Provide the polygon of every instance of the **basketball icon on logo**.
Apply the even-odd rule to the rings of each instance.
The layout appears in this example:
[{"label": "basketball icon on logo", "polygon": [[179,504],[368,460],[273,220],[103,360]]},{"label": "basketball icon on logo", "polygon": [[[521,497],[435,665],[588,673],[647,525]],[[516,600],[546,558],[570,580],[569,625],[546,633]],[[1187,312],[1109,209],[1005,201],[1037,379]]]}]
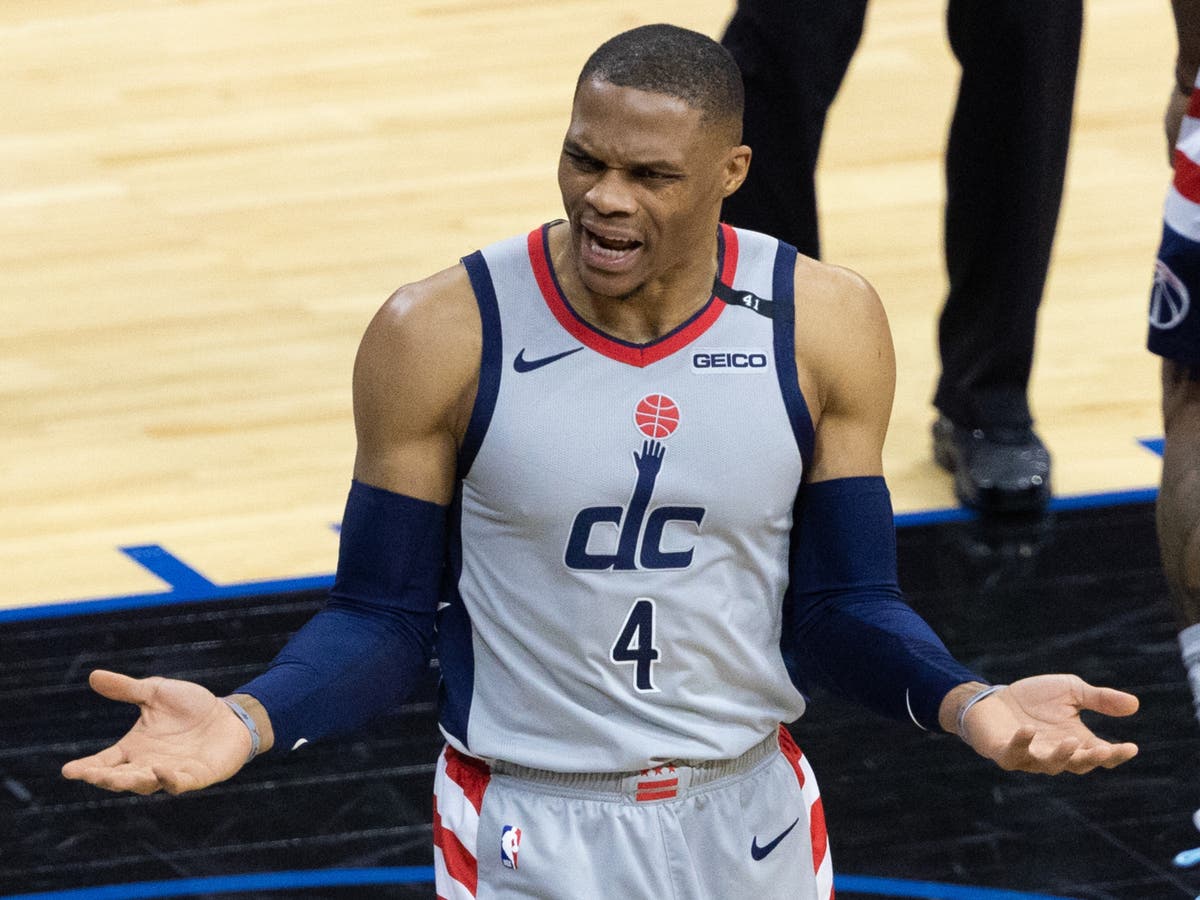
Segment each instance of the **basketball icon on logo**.
[{"label": "basketball icon on logo", "polygon": [[635,421],[639,430],[647,437],[657,440],[665,439],[675,431],[679,424],[680,416],[679,407],[670,397],[660,394],[651,394],[640,400],[635,409]]}]

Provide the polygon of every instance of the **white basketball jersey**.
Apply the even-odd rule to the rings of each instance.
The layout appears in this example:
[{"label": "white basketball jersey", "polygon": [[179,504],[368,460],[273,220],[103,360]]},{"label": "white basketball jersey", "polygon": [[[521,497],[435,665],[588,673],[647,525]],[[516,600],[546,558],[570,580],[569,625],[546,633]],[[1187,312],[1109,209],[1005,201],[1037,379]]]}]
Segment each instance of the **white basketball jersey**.
[{"label": "white basketball jersey", "polygon": [[674,759],[702,760],[734,758],[804,711],[804,701],[787,676],[780,649],[782,603],[786,587],[793,506],[812,441],[812,425],[796,380],[792,306],[795,250],[767,236],[720,226],[720,283],[707,306],[673,332],[645,346],[619,341],[592,328],[571,309],[551,271],[546,225],[527,236],[500,242],[464,259],[483,317],[483,351],[478,395],[461,456],[444,605],[439,617],[442,729],[452,746],[476,756],[562,772],[634,771]]}]

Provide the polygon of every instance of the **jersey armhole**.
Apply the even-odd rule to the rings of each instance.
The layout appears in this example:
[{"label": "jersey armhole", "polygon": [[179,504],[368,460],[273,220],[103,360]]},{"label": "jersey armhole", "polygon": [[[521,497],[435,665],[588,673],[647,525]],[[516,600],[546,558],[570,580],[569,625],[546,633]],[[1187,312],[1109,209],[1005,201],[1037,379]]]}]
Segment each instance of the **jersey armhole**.
[{"label": "jersey armhole", "polygon": [[462,258],[475,296],[481,318],[482,342],[478,387],[471,415],[457,459],[457,476],[460,481],[467,475],[482,444],[495,409],[500,386],[502,366],[502,336],[498,303],[490,271],[481,250]]},{"label": "jersey armhole", "polygon": [[795,248],[781,241],[776,252],[773,276],[773,329],[775,362],[781,393],[806,473],[810,468],[814,446],[814,430],[807,404],[799,385],[795,354],[795,266],[797,252]]}]

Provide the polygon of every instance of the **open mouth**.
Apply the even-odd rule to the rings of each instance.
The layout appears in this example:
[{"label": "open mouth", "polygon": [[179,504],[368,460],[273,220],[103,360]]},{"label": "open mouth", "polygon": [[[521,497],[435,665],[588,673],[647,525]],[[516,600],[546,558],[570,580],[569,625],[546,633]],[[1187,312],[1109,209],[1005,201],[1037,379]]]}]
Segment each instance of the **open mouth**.
[{"label": "open mouth", "polygon": [[630,257],[644,244],[640,241],[633,239],[601,235],[585,227],[583,230],[585,247],[589,255],[594,261],[602,263],[619,263]]}]

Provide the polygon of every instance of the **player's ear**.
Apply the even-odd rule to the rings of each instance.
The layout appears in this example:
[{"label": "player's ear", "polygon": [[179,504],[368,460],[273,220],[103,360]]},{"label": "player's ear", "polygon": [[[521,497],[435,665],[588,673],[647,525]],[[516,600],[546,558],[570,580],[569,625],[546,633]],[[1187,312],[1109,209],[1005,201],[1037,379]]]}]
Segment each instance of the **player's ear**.
[{"label": "player's ear", "polygon": [[727,197],[735,192],[747,178],[752,152],[749,146],[742,144],[730,148],[727,152],[724,164],[723,197]]}]

